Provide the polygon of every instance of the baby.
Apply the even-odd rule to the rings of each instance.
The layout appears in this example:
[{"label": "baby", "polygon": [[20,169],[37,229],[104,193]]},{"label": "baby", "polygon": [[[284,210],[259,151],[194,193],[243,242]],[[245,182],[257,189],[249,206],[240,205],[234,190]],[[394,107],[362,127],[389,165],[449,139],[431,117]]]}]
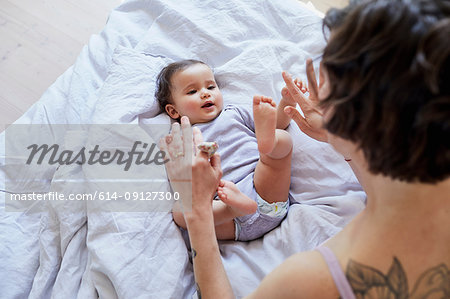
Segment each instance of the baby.
[{"label": "baby", "polygon": [[[205,141],[218,141],[224,175],[217,190],[218,200],[213,201],[215,229],[218,239],[231,239],[244,241],[256,239],[278,226],[287,213],[289,202],[289,193],[292,145],[291,137],[284,129],[289,125],[290,119],[283,111],[284,107],[297,105],[293,100],[283,98],[278,106],[271,98],[260,96],[253,96],[253,121],[250,113],[242,107],[233,105],[223,106],[223,98],[212,71],[205,63],[195,60],[184,60],[170,64],[162,69],[157,79],[157,89],[155,95],[162,109],[173,119],[178,120],[183,116],[187,116],[192,124],[200,129]],[[187,229],[181,212],[173,212],[174,221],[180,226]]]}]

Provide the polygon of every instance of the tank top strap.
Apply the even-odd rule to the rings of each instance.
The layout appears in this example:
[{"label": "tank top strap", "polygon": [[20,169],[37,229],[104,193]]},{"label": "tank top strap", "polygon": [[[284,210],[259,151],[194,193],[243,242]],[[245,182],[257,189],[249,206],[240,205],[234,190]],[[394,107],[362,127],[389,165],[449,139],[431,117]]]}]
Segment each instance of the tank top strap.
[{"label": "tank top strap", "polygon": [[320,246],[315,249],[320,252],[324,259],[329,269],[331,275],[334,281],[340,295],[342,299],[354,299],[356,298],[350,285],[335,255],[332,250],[324,246]]}]

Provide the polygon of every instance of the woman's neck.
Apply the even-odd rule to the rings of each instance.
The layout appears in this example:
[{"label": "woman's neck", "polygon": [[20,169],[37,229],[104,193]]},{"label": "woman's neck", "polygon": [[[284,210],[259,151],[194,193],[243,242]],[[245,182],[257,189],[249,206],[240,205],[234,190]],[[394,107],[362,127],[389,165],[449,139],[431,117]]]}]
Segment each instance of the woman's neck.
[{"label": "woman's neck", "polygon": [[435,184],[411,183],[391,179],[381,175],[371,175],[365,181],[365,187],[367,195],[367,213],[380,213],[398,214],[396,213],[415,215],[420,215],[446,212],[450,220],[450,178]]},{"label": "woman's neck", "polygon": [[374,175],[368,171],[368,165],[361,150],[357,148],[352,154],[352,161],[350,164],[358,179],[367,194],[367,205],[364,213],[376,214],[379,213],[382,215],[388,213],[396,214],[399,213],[415,215],[425,214],[441,210],[442,212],[446,212],[450,220],[450,178],[435,184],[415,183],[409,183],[402,181],[392,179],[382,175]]}]

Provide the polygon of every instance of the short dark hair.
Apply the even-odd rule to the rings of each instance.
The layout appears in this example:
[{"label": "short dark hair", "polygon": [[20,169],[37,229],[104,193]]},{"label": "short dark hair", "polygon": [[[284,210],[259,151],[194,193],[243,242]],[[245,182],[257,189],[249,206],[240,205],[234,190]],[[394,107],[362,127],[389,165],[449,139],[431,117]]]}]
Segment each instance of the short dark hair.
[{"label": "short dark hair", "polygon": [[155,97],[157,100],[162,111],[164,112],[166,105],[172,103],[172,98],[171,91],[172,87],[171,80],[173,76],[178,72],[184,70],[190,66],[197,64],[202,64],[207,65],[203,62],[198,60],[190,59],[186,59],[188,60],[183,60],[171,63],[162,69],[158,75],[156,81],[156,86]]},{"label": "short dark hair", "polygon": [[371,1],[354,1],[345,10],[330,10],[324,19],[324,28],[330,29],[331,34],[323,56],[323,65],[328,74],[330,83],[330,95],[321,102],[324,108],[333,108],[333,115],[325,125],[326,129],[333,134],[356,143],[364,153],[370,172],[409,182],[435,183],[450,177],[450,49],[449,43],[450,31],[450,0],[373,0]]}]

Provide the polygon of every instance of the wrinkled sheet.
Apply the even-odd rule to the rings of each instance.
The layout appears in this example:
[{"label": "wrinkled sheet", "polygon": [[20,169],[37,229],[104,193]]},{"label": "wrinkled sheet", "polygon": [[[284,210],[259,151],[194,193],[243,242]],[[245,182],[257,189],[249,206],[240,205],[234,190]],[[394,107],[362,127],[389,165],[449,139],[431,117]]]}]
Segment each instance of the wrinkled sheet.
[{"label": "wrinkled sheet", "polygon": [[[279,101],[282,85],[281,71],[286,70],[304,79],[305,58],[313,57],[317,66],[324,43],[320,18],[296,0],[276,1],[201,0],[183,1],[152,0],[144,1],[130,0],[113,10],[103,31],[91,37],[88,45],[84,47],[77,60],[16,123],[27,124],[169,124],[169,119],[159,111],[153,96],[155,77],[163,65],[171,61],[188,58],[200,59],[212,66],[221,85],[225,102],[250,106],[253,94],[263,94]],[[56,202],[40,203],[24,213],[6,213],[3,203],[5,199],[5,178],[8,174],[4,154],[5,132],[0,137],[0,201],[0,294],[2,298],[142,298],[191,298],[195,292],[192,269],[186,244],[170,213],[156,212],[129,213],[99,212],[82,202],[67,208]],[[282,224],[262,238],[251,242],[220,242],[223,260],[236,296],[241,297],[253,290],[265,275],[293,253],[312,249],[339,231],[364,205],[365,196],[347,164],[329,145],[317,142],[304,135],[293,123],[288,129],[294,140],[291,192],[295,200]],[[92,175],[79,166],[46,169],[41,175],[49,192],[74,188],[73,192],[85,192],[85,187],[66,183],[68,178],[88,179]],[[166,132],[159,131],[155,139]]]}]

